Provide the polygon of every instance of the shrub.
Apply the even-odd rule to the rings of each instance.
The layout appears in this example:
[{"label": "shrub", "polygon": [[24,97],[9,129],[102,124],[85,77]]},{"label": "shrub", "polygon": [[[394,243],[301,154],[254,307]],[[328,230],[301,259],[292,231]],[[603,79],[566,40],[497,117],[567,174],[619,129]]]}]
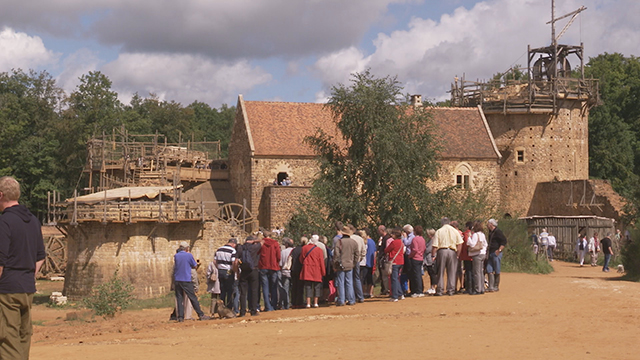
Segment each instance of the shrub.
[{"label": "shrub", "polygon": [[[640,230],[634,229],[629,232],[631,232],[631,241],[627,243],[622,247],[621,254],[621,261],[625,268],[626,273],[628,278],[634,280],[640,280]],[[615,266],[616,264],[612,262],[609,267]]]},{"label": "shrub", "polygon": [[503,219],[499,221],[499,227],[503,232],[506,237],[508,242],[503,254],[502,265],[502,270],[506,272],[518,272],[536,274],[547,274],[552,272],[553,268],[546,260],[541,257],[537,260],[533,252],[531,241],[527,232],[527,224],[522,221],[514,219]]},{"label": "shrub", "polygon": [[128,282],[118,277],[118,267],[109,281],[95,287],[94,288],[90,297],[83,299],[83,304],[88,308],[93,310],[97,315],[107,317],[113,317],[115,313],[129,306],[134,299],[133,293],[134,287]]}]

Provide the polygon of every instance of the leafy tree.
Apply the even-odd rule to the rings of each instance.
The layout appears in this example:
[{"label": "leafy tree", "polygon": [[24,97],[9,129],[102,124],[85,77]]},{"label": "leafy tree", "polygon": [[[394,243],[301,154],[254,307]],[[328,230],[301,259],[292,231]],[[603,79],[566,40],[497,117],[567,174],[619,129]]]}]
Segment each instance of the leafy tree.
[{"label": "leafy tree", "polygon": [[640,150],[640,96],[640,60],[634,56],[626,57],[618,53],[611,54],[605,53],[590,59],[585,69],[585,75],[600,79],[600,92],[602,105],[591,110],[589,118],[589,133],[590,175],[597,178],[602,178],[610,180],[615,190],[624,196],[633,199],[637,203],[640,198]]},{"label": "leafy tree", "polygon": [[320,173],[311,191],[312,197],[326,210],[329,219],[346,221],[357,225],[396,224],[407,222],[427,224],[432,222],[430,207],[433,197],[426,184],[428,179],[435,178],[438,166],[435,159],[437,150],[432,132],[432,121],[428,110],[422,107],[415,108],[411,106],[407,96],[401,95],[402,88],[395,77],[376,78],[368,71],[354,74],[350,87],[340,84],[332,88],[331,95],[327,105],[343,138],[337,140],[319,129],[315,135],[305,139],[320,157]]},{"label": "leafy tree", "polygon": [[64,181],[59,177],[65,170],[57,156],[59,140],[53,128],[59,121],[59,110],[63,93],[49,73],[31,71],[26,73],[21,70],[14,70],[9,73],[0,73],[0,146],[3,150],[0,154],[0,175],[10,175],[16,177],[21,184],[21,202],[29,207],[41,219],[46,212],[47,191],[64,187]]},{"label": "leafy tree", "polygon": [[226,157],[228,153],[228,146],[231,136],[231,132],[235,115],[235,107],[229,107],[224,103],[219,110],[211,107],[204,103],[196,101],[186,107],[193,112],[191,123],[191,130],[195,135],[196,141],[221,141],[222,157]]}]

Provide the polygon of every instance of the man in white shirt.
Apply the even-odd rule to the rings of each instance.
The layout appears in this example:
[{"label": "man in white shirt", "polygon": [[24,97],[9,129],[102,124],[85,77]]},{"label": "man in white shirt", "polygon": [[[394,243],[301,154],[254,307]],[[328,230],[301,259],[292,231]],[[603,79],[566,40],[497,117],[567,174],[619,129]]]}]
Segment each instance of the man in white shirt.
[{"label": "man in white shirt", "polygon": [[553,251],[555,250],[556,246],[556,239],[554,235],[550,232],[549,231],[548,238],[547,252],[549,260],[549,261],[553,261]]}]

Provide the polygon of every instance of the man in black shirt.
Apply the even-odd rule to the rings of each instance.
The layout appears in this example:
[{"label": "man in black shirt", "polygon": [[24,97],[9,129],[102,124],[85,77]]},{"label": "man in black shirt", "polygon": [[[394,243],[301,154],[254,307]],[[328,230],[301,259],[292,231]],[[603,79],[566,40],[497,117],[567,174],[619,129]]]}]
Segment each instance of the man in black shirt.
[{"label": "man in black shirt", "polygon": [[508,242],[502,231],[498,227],[498,222],[494,219],[489,219],[487,226],[490,231],[489,234],[487,254],[488,254],[488,258],[486,270],[489,278],[489,285],[487,292],[499,291],[501,267],[502,252]]},{"label": "man in black shirt", "polygon": [[609,272],[609,267],[608,267],[611,256],[613,255],[612,242],[610,238],[611,234],[609,232],[605,238],[601,240],[601,244],[602,250],[604,254],[605,259],[604,260],[603,270],[601,271],[608,272]]},{"label": "man in black shirt", "polygon": [[6,360],[13,359],[28,359],[32,332],[31,316],[30,311],[35,291],[35,276],[44,262],[45,254],[40,222],[26,207],[17,203],[20,196],[20,184],[12,177],[5,176],[0,179],[0,210],[3,214],[0,218],[0,315],[5,319],[0,319],[4,323],[0,332],[0,359]]}]

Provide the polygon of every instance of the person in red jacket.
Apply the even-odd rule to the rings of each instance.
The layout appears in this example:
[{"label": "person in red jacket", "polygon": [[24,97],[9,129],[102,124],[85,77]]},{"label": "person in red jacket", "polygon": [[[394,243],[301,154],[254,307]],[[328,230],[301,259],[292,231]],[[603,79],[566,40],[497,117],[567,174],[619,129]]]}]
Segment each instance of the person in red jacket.
[{"label": "person in red jacket", "polygon": [[279,243],[271,238],[271,232],[265,230],[264,234],[265,236],[262,240],[262,245],[259,252],[259,259],[258,266],[260,277],[261,288],[262,288],[265,311],[272,311],[276,309],[278,300],[278,272],[280,269],[279,263],[281,259],[281,251]]},{"label": "person in red jacket", "polygon": [[299,258],[302,265],[302,270],[300,276],[300,280],[303,280],[305,284],[304,286],[306,295],[306,307],[311,308],[311,296],[314,300],[314,307],[318,308],[318,299],[322,293],[322,278],[326,274],[324,262],[324,256],[322,250],[313,243],[309,243],[303,247]]}]

